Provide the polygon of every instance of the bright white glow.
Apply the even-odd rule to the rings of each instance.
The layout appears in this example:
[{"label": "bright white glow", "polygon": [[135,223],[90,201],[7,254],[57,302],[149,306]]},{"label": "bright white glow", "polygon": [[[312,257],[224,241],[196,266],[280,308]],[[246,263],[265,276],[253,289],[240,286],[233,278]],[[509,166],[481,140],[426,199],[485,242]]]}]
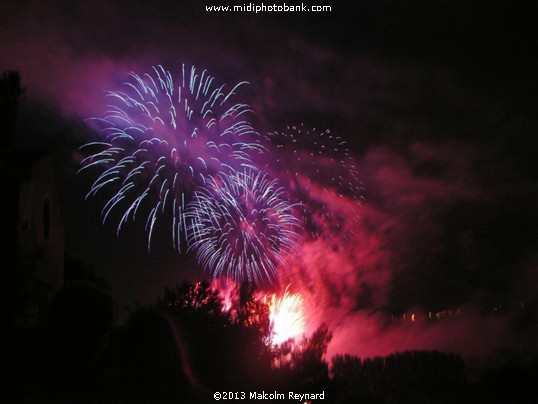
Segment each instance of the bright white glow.
[{"label": "bright white glow", "polygon": [[273,332],[272,343],[276,345],[284,342],[290,339],[294,339],[303,335],[305,330],[305,318],[303,297],[298,293],[290,293],[287,289],[282,297],[271,296],[269,303],[270,315],[270,320],[273,327]]}]

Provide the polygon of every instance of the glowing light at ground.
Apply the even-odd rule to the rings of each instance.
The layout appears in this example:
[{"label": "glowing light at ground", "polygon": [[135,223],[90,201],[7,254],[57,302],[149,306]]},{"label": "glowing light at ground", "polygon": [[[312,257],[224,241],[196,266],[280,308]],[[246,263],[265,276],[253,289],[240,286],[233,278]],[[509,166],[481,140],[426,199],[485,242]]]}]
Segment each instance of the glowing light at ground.
[{"label": "glowing light at ground", "polygon": [[301,337],[304,333],[306,320],[303,297],[300,293],[292,293],[287,290],[280,298],[273,294],[269,299],[270,320],[273,328],[272,344],[276,345],[280,344],[290,339]]}]

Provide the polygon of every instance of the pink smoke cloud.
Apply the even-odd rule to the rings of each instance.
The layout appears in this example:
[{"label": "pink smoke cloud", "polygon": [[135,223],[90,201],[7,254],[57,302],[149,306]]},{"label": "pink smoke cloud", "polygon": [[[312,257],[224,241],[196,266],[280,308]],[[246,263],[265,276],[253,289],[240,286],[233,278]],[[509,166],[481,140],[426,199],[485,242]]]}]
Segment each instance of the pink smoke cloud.
[{"label": "pink smoke cloud", "polygon": [[[490,302],[488,289],[478,289],[461,296],[462,287],[473,277],[489,277],[487,273],[466,272],[475,270],[464,265],[460,267],[436,267],[437,256],[463,254],[457,249],[462,247],[465,254],[478,254],[469,244],[469,235],[478,230],[472,216],[467,222],[448,234],[446,229],[455,206],[478,206],[493,204],[507,192],[504,185],[491,187],[483,182],[484,176],[494,177],[500,173],[492,155],[462,143],[437,144],[425,142],[414,142],[405,150],[397,151],[382,147],[370,149],[358,163],[366,188],[366,201],[359,210],[359,222],[347,221],[351,237],[342,239],[320,237],[304,244],[299,261],[283,279],[304,295],[307,315],[307,328],[310,333],[323,321],[328,324],[334,335],[327,354],[328,358],[336,354],[352,353],[361,357],[383,355],[398,351],[417,349],[434,349],[479,357],[493,354],[501,349],[527,349],[531,346],[525,336],[514,336],[513,322],[521,315],[518,308],[500,315],[484,315],[484,302]],[[320,191],[317,195],[325,201],[327,207],[336,209],[342,206],[341,199],[330,193]],[[461,307],[464,315],[439,321],[434,318],[437,310],[453,310]],[[513,294],[508,287],[506,292],[515,303],[521,294]],[[507,276],[513,277],[513,269],[506,268]],[[434,297],[436,293],[443,297],[437,304]],[[447,285],[442,283],[444,277],[452,279]],[[433,320],[428,319],[428,311],[433,312]],[[408,320],[413,312],[417,321]],[[407,312],[407,322],[400,319]],[[405,303],[398,299],[403,295]]]}]

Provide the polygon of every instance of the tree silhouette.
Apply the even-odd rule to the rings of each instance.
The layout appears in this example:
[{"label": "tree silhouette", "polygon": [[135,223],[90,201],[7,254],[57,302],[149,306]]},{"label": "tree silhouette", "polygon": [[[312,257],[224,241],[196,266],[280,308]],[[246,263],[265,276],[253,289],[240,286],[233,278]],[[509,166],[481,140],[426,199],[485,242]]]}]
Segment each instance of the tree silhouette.
[{"label": "tree silhouette", "polygon": [[371,396],[368,395],[368,385],[361,359],[355,356],[349,355],[337,355],[332,358],[331,371],[331,395],[338,398],[337,402],[367,402],[371,401]]},{"label": "tree silhouette", "polygon": [[254,297],[255,290],[254,286],[244,282],[239,287],[239,297],[238,306],[235,311],[237,317],[237,321],[243,324],[247,328],[258,334],[257,336],[260,341],[264,342],[269,342],[269,338],[271,331],[270,319],[269,317],[270,313],[268,304],[263,303]]},{"label": "tree silhouette", "polygon": [[286,388],[298,390],[299,389],[304,392],[311,392],[322,389],[328,384],[329,380],[328,364],[323,358],[326,353],[328,345],[332,338],[332,334],[326,324],[322,323],[314,333],[310,337],[304,336],[298,343],[291,340],[285,342],[276,347],[273,351],[274,355],[273,362],[276,366],[277,377]]},{"label": "tree silhouette", "polygon": [[165,293],[163,298],[159,299],[157,306],[163,309],[179,315],[194,314],[201,316],[212,316],[224,320],[226,316],[222,310],[223,306],[222,301],[217,291],[212,289],[208,281],[201,281],[191,284],[185,281],[181,284],[176,285],[174,289],[165,288]]},{"label": "tree silhouette", "polygon": [[268,336],[268,312],[256,303],[252,292],[246,287],[242,290],[238,305],[223,311],[223,303],[217,290],[212,289],[208,281],[191,284],[185,282],[172,289],[166,288],[164,297],[158,301],[157,307],[171,315],[183,331],[187,339],[194,372],[199,376],[205,386],[214,389],[245,388],[262,384],[270,371],[271,361],[271,351],[265,343]]},{"label": "tree silhouette", "polygon": [[455,402],[457,398],[463,396],[466,380],[464,374],[465,363],[462,358],[456,355],[432,351],[409,351],[392,354],[385,357],[368,358],[363,361],[352,355],[335,356],[332,361],[331,373],[332,377],[329,391],[333,394],[336,402],[373,402],[396,403],[434,403]]}]

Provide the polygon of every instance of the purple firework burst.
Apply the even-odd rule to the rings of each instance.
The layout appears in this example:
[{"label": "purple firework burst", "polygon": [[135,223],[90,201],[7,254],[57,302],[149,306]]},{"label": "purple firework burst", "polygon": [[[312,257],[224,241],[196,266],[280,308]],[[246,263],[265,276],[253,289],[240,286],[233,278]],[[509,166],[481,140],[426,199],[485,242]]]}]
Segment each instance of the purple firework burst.
[{"label": "purple firework burst", "polygon": [[290,204],[283,189],[265,173],[248,169],[242,172],[222,173],[216,177],[208,180],[205,188],[195,191],[193,200],[189,207],[189,216],[193,219],[188,231],[189,248],[195,251],[199,263],[215,277],[228,276],[237,281],[247,280],[257,284],[265,280],[273,280],[277,275],[277,267],[286,265],[286,261],[296,249],[299,240],[300,222],[295,216],[295,205]]},{"label": "purple firework burst", "polygon": [[89,192],[88,197],[106,188],[112,195],[102,210],[103,222],[116,210],[122,213],[116,230],[119,234],[123,224],[140,216],[145,217],[149,250],[153,229],[158,217],[167,214],[171,217],[173,245],[180,251],[187,229],[185,212],[187,203],[191,200],[195,190],[223,169],[251,167],[251,155],[264,152],[257,135],[245,117],[251,110],[247,104],[231,102],[237,89],[247,83],[242,81],[227,91],[225,85],[216,86],[213,78],[205,71],[199,72],[193,67],[187,70],[183,64],[176,82],[170,72],[161,66],[153,67],[152,72],[140,75],[131,72],[121,91],[110,91],[105,94],[110,100],[104,117],[89,120],[101,131],[101,140],[81,146],[88,154],[81,164],[81,170],[95,168],[99,173]]}]

